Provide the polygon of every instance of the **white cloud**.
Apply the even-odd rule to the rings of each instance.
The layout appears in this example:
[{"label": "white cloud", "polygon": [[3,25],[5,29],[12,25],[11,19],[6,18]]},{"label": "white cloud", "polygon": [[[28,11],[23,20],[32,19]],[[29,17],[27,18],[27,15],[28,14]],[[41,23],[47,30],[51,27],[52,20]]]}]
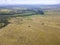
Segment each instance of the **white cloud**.
[{"label": "white cloud", "polygon": [[53,4],[60,3],[60,0],[0,0],[0,4]]}]

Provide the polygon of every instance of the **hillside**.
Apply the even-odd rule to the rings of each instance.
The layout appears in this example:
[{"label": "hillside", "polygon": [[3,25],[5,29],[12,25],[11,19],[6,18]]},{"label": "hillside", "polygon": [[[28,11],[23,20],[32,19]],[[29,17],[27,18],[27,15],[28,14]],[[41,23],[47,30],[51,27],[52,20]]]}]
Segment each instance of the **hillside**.
[{"label": "hillside", "polygon": [[[5,27],[1,29],[0,30],[0,45],[60,45],[60,16],[59,15],[57,16],[50,16],[46,15],[48,16],[35,15],[33,16],[24,17],[20,17],[12,18],[10,21],[11,23]],[[53,19],[53,20],[52,21],[52,19]]]},{"label": "hillside", "polygon": [[[30,7],[28,6],[25,7],[27,8],[20,8],[20,6],[18,7],[17,5],[16,7],[14,6],[11,7],[11,6],[4,7],[6,6],[2,7],[4,8],[0,7],[0,45],[60,45],[60,8],[57,7],[56,9],[53,4],[52,8],[51,5],[47,6],[47,8],[42,8],[43,6],[40,8],[40,5],[39,8],[36,8],[37,7],[39,6],[37,5],[38,6],[34,5],[36,6],[32,6],[29,8],[26,7]],[[42,15],[40,12],[40,11],[44,13]],[[32,7],[36,7],[34,8]],[[35,13],[32,13],[33,12]]]}]

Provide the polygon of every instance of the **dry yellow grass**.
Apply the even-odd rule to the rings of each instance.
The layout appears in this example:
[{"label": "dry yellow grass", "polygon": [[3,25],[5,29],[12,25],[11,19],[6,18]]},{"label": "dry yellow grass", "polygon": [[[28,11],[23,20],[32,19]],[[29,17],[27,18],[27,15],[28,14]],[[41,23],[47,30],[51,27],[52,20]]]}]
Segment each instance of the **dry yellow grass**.
[{"label": "dry yellow grass", "polygon": [[[24,18],[17,17],[18,19],[15,18],[13,18],[10,20],[11,24],[8,25],[2,29],[0,29],[0,45],[60,45],[60,16],[40,16],[40,15],[37,16],[37,15],[36,16],[24,17]],[[20,19],[19,21],[18,19]],[[21,19],[22,19],[22,20]],[[18,20],[18,21],[17,20]]]}]

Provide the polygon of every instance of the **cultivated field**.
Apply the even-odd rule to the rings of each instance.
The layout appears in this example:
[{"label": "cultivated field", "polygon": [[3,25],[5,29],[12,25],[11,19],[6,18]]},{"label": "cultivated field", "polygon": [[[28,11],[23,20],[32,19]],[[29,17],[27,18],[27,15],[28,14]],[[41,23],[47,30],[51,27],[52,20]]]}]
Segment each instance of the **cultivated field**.
[{"label": "cultivated field", "polygon": [[37,15],[22,17],[18,17],[12,18],[9,20],[10,24],[9,24],[5,27],[1,29],[0,30],[0,45],[60,45],[60,13],[56,12],[46,12],[45,15]]}]

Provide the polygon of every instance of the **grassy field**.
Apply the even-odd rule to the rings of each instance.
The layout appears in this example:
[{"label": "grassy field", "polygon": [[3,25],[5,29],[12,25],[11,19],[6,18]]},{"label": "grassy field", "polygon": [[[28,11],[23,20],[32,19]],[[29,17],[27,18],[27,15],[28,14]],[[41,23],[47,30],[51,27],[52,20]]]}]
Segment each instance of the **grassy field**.
[{"label": "grassy field", "polygon": [[0,45],[60,45],[60,13],[56,12],[57,13],[53,12],[48,12],[47,14],[47,11],[45,15],[36,15],[24,17],[18,17],[12,18],[8,21],[11,22],[10,24],[5,27],[1,29],[0,30]]}]

